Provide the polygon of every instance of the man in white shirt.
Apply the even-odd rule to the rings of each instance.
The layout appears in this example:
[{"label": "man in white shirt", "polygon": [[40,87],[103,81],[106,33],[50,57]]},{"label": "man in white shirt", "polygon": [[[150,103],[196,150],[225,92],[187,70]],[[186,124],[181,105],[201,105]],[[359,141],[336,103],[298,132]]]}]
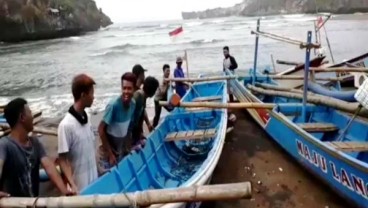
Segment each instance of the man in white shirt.
[{"label": "man in white shirt", "polygon": [[95,137],[87,114],[84,109],[92,105],[94,98],[94,87],[95,83],[93,79],[83,73],[74,77],[72,84],[72,92],[74,99],[74,103],[59,125],[58,132],[58,150],[60,167],[68,183],[74,191],[79,192],[98,178]]},{"label": "man in white shirt", "polygon": [[[224,58],[223,63],[223,71],[225,71],[225,69],[229,69],[235,76],[235,69],[237,69],[238,65],[234,57],[230,55],[229,48],[228,46],[225,46],[223,49]],[[228,90],[229,98],[230,102],[234,102],[234,97],[232,93],[232,90],[230,86],[228,86]]]}]

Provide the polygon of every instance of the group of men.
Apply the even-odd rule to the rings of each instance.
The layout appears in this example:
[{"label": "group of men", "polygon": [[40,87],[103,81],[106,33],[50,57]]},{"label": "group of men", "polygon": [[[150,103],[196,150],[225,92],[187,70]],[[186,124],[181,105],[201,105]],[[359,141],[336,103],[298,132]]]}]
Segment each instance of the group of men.
[{"label": "group of men", "polygon": [[[37,197],[39,193],[39,167],[43,167],[50,179],[60,191],[62,195],[76,195],[82,190],[115,165],[133,150],[139,150],[145,147],[146,139],[143,133],[143,123],[145,122],[149,131],[153,131],[159,122],[161,111],[160,101],[166,100],[170,83],[165,79],[170,77],[170,66],[166,64],[163,67],[163,79],[161,83],[155,78],[150,76],[145,78],[146,69],[138,64],[133,67],[132,72],[126,72],[121,77],[121,95],[112,99],[105,109],[104,115],[98,127],[101,145],[98,146],[89,117],[84,109],[91,107],[94,100],[94,91],[95,81],[89,76],[85,74],[80,74],[74,77],[71,88],[74,100],[65,116],[60,123],[58,129],[58,163],[62,172],[62,177],[58,172],[55,164],[46,154],[43,146],[37,138],[28,135],[33,131],[33,116],[26,100],[17,98],[9,102],[4,110],[4,116],[11,129],[10,135],[0,139],[0,197],[14,196],[19,197]],[[154,96],[155,116],[151,125],[146,110],[146,99]],[[228,54],[228,47],[224,47],[224,67],[233,70],[237,67],[235,60]],[[174,77],[184,77],[182,66],[183,59],[179,56],[176,61],[176,67],[174,71]],[[189,86],[184,82],[175,82],[175,90],[180,96],[184,96]],[[169,112],[173,109],[165,107]]]}]

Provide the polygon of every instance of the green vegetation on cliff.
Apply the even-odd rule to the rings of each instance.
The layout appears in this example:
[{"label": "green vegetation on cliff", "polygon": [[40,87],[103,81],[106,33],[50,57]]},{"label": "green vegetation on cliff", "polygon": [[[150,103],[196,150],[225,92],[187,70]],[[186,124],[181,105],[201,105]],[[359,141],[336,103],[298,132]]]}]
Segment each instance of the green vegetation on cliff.
[{"label": "green vegetation on cliff", "polygon": [[97,8],[96,3],[92,0],[0,0],[0,41],[13,42],[27,40],[33,40],[53,38],[73,35],[77,35],[83,32],[92,31],[96,31],[101,27],[105,27],[113,23],[111,21],[103,12]]}]

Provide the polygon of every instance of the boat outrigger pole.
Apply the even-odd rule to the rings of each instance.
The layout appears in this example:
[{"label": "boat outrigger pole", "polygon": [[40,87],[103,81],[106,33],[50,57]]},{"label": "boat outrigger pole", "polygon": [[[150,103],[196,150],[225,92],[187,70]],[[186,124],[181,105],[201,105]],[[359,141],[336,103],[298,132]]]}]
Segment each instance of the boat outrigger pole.
[{"label": "boat outrigger pole", "polygon": [[[258,34],[256,35],[255,48],[254,62],[252,77],[252,85],[254,85],[256,81],[256,72],[257,66],[258,52],[259,36]],[[260,20],[258,17],[257,22],[257,30],[256,28],[257,33],[260,32]]]},{"label": "boat outrigger pole", "polygon": [[306,115],[306,106],[307,100],[308,82],[309,69],[310,61],[310,53],[311,47],[309,44],[311,44],[312,38],[312,32],[310,31],[308,31],[307,36],[307,41],[308,45],[307,45],[306,49],[305,66],[304,73],[304,77],[303,96],[303,101],[302,112],[302,116],[303,122],[307,122]]}]

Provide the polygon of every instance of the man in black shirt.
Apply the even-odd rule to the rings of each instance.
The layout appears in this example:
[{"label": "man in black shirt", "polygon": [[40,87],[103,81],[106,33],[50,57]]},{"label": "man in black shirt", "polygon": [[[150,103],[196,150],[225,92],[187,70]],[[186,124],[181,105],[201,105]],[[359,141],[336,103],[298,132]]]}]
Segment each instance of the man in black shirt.
[{"label": "man in black shirt", "polygon": [[48,158],[42,145],[37,138],[28,137],[28,133],[33,131],[33,118],[32,113],[27,104],[27,101],[21,98],[17,98],[8,103],[4,110],[4,116],[11,128],[11,132],[9,136],[0,139],[0,191],[2,195],[10,194],[10,196],[17,197],[38,197],[39,193],[39,173],[40,165],[42,165],[51,180],[57,187],[63,195],[70,195],[75,194],[68,190],[57,171],[53,162]]},{"label": "man in black shirt", "polygon": [[[223,53],[225,58],[224,57],[223,64],[223,71],[225,71],[225,69],[229,69],[234,75],[235,73],[235,69],[237,69],[238,65],[234,57],[230,55],[229,51],[229,47],[227,46],[226,45],[223,49]],[[230,102],[233,102],[234,100],[232,93],[231,95],[231,90],[232,89],[228,88],[230,90],[228,90]]]}]

